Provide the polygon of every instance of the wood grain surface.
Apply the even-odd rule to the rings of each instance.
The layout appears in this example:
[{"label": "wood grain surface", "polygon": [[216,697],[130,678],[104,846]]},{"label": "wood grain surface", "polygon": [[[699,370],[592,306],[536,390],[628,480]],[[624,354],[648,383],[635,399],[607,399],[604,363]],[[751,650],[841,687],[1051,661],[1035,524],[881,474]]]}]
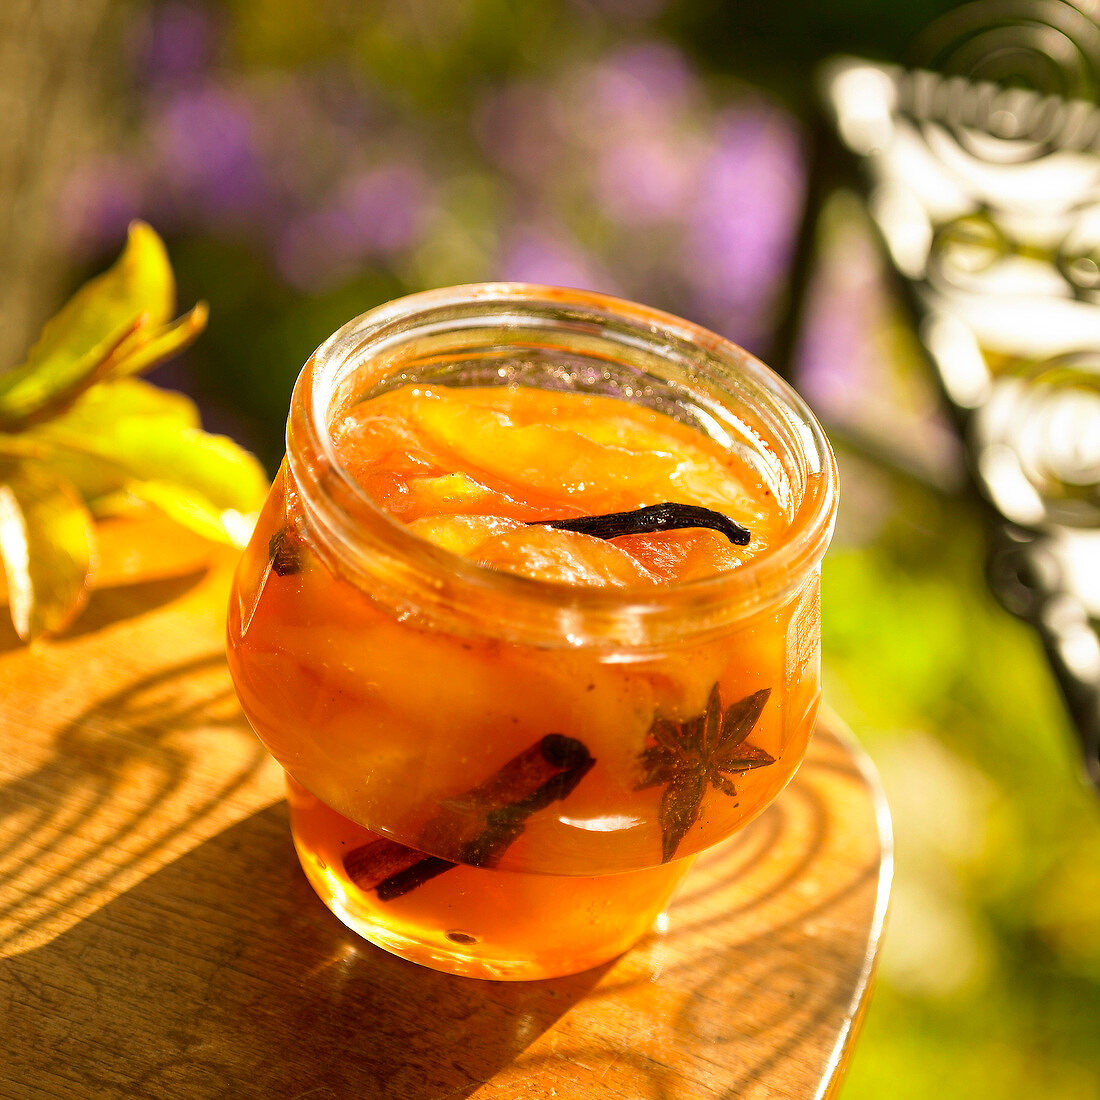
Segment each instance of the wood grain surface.
[{"label": "wood grain surface", "polygon": [[357,938],[328,913],[303,879],[290,842],[280,772],[255,740],[236,704],[223,657],[224,614],[232,557],[157,519],[104,525],[96,589],[84,614],[65,638],[24,648],[6,623],[0,630],[0,1097],[270,1097],[518,1100],[544,1097],[647,1100],[826,1096],[835,1091],[869,991],[890,883],[889,824],[882,797],[858,750],[830,719],[821,723],[805,765],[775,805],[739,837],[701,858],[659,930],[611,964],[573,977],[533,983],[488,982],[450,977],[406,963]]}]

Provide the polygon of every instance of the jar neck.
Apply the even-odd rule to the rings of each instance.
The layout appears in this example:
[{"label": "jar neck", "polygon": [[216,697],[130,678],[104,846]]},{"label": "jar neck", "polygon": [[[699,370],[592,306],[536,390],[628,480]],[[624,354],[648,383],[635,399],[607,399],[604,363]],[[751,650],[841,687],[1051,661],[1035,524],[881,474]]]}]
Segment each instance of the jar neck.
[{"label": "jar neck", "polygon": [[[484,284],[413,295],[370,311],[343,327],[314,353],[296,382],[287,431],[288,464],[311,537],[328,566],[396,613],[439,629],[552,647],[584,645],[637,652],[718,634],[791,595],[816,571],[831,535],[838,498],[835,460],[819,424],[794,390],[746,352],[712,333],[658,311],[596,294],[516,284]],[[789,514],[784,537],[741,568],[706,578],[652,588],[597,588],[542,581],[482,566],[430,544],[384,512],[346,470],[332,442],[330,426],[349,406],[376,392],[412,381],[446,381],[460,368],[465,380],[609,394],[677,416],[751,459]]]}]

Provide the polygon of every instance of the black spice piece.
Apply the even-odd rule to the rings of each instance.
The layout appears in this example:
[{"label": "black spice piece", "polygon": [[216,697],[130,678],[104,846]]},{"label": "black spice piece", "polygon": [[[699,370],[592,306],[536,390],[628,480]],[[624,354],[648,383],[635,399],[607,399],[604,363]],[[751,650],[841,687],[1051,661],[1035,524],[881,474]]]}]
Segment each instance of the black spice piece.
[{"label": "black spice piece", "polygon": [[701,506],[671,502],[665,502],[629,511],[548,521],[531,521],[527,525],[542,525],[586,534],[605,539],[626,535],[699,527],[715,530],[723,534],[735,545],[744,546],[750,542],[751,531],[722,513]]},{"label": "black spice piece", "polygon": [[520,836],[529,817],[554,801],[567,798],[595,763],[582,741],[556,733],[548,735],[506,763],[484,783],[443,804],[441,813],[425,826],[417,840],[427,848],[454,852],[453,862],[381,837],[348,853],[343,860],[347,875],[363,890],[375,889],[380,902],[395,899],[460,863],[483,867],[494,866],[509,846]]},{"label": "black spice piece", "polygon": [[458,930],[451,930],[446,933],[447,938],[453,942],[463,945],[473,945],[479,942],[477,936]]},{"label": "black spice piece", "polygon": [[273,571],[280,577],[296,574],[301,571],[301,548],[299,543],[290,533],[285,526],[274,533],[269,542],[269,557]]},{"label": "black spice piece", "polygon": [[744,743],[756,724],[770,695],[770,689],[765,688],[742,699],[723,710],[717,683],[712,687],[704,713],[680,723],[656,719],[648,732],[656,743],[639,754],[644,776],[636,790],[666,784],[660,807],[663,863],[672,859],[681,841],[697,820],[702,800],[708,784],[730,797],[738,794],[730,776],[775,763],[774,758],[763,750]]},{"label": "black spice piece", "polygon": [[428,856],[417,850],[384,838],[380,838],[346,853],[343,860],[345,870],[351,880],[364,890],[380,888],[381,884],[387,883],[398,891],[389,896],[397,897],[456,865],[452,862]]},{"label": "black spice piece", "polygon": [[433,878],[454,868],[458,864],[436,857],[425,856],[414,849],[408,849],[416,858],[416,862],[407,868],[388,877],[378,884],[376,888],[379,900],[385,902],[400,897]]}]

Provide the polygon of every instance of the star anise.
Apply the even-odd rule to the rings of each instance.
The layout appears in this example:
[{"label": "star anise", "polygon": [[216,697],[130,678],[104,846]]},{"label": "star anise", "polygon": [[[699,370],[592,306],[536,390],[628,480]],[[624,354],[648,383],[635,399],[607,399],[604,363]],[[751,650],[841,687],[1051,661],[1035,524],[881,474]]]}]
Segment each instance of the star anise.
[{"label": "star anise", "polygon": [[681,841],[697,820],[702,801],[708,785],[733,798],[737,792],[731,776],[774,763],[774,758],[764,750],[744,743],[755,726],[770,695],[770,689],[765,688],[747,696],[723,710],[717,683],[712,688],[704,712],[682,722],[656,718],[649,732],[655,743],[639,754],[644,776],[637,790],[666,784],[660,807],[663,863],[672,859]]}]

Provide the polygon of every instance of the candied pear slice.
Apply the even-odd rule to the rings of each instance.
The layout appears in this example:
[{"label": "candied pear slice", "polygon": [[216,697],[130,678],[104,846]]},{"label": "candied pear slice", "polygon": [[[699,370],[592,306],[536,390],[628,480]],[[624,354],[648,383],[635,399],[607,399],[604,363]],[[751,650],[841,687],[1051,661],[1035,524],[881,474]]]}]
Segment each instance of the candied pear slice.
[{"label": "candied pear slice", "polygon": [[523,527],[522,521],[491,515],[435,515],[414,520],[408,524],[409,529],[419,536],[446,550],[469,558],[486,540]]},{"label": "candied pear slice", "polygon": [[486,487],[461,471],[439,475],[409,478],[406,485],[404,507],[408,512],[422,517],[447,513],[452,514],[511,516],[517,519],[531,511],[505,494]]},{"label": "candied pear slice", "polygon": [[607,541],[579,533],[537,526],[520,528],[488,539],[473,551],[476,559],[483,564],[537,579],[584,586],[618,587],[656,584],[656,578],[624,550]]},{"label": "candied pear slice", "polygon": [[[471,404],[455,394],[421,394],[411,413],[427,447],[432,453],[445,452],[450,462],[477,480],[511,489],[517,495],[541,494],[571,499],[588,511],[625,510],[661,500],[698,504],[718,510],[752,527],[759,517],[744,479],[722,459],[691,439],[691,429],[663,432],[649,422],[648,414],[643,414],[634,427],[621,413],[602,429],[600,420],[544,415],[546,422],[526,422],[531,410],[520,406],[516,415],[480,404]],[[594,414],[603,407],[597,399],[588,399]]]},{"label": "candied pear slice", "polygon": [[517,425],[508,415],[494,410],[463,404],[453,398],[424,395],[414,408],[414,419],[430,443],[451,453],[458,466],[476,475],[479,470],[488,480],[580,497],[596,492],[619,491],[631,499],[644,500],[657,487],[674,483],[679,463],[672,455],[657,453],[637,453],[595,442],[577,433],[546,424]]},{"label": "candied pear slice", "polygon": [[695,528],[691,529],[621,536],[616,539],[616,545],[636,559],[646,570],[664,582],[692,580],[735,569],[744,562],[746,551],[734,545],[723,535],[715,531]]}]

